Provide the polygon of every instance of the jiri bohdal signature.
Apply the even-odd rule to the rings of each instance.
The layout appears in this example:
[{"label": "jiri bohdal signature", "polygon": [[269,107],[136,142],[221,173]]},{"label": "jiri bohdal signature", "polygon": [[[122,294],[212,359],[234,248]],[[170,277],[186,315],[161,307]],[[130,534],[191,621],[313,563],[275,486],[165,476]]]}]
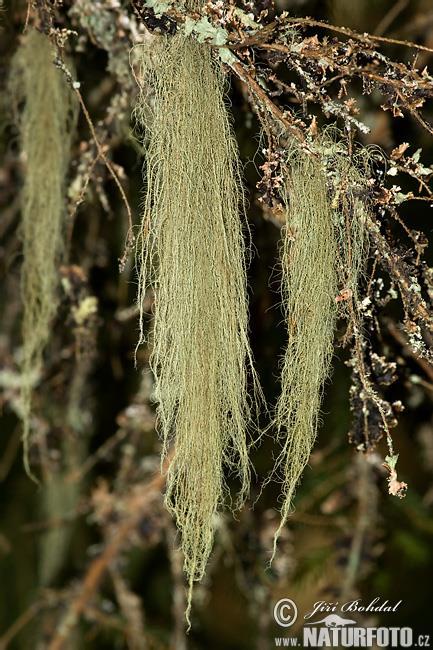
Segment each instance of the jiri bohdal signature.
[{"label": "jiri bohdal signature", "polygon": [[393,604],[386,600],[381,601],[380,597],[377,597],[364,606],[362,599],[359,599],[350,601],[340,604],[339,602],[319,601],[313,604],[313,609],[304,615],[304,619],[307,620],[313,617],[317,614],[339,612],[359,612],[363,613],[388,612],[396,612],[402,602],[402,599]]}]

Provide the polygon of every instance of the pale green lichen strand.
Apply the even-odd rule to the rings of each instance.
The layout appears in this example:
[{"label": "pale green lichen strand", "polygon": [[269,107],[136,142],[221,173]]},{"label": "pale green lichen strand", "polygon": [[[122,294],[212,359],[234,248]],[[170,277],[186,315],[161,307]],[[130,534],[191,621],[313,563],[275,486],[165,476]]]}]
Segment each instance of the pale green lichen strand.
[{"label": "pale green lichen strand", "polygon": [[23,318],[22,332],[23,340],[21,368],[22,372],[22,405],[24,456],[27,472],[31,474],[28,459],[32,392],[34,380],[41,368],[43,350],[50,336],[50,327],[58,306],[59,264],[64,248],[65,192],[65,179],[69,163],[73,125],[75,121],[76,109],[72,94],[61,71],[56,68],[53,62],[55,52],[48,37],[32,29],[25,35],[13,61],[10,80],[10,88],[14,102],[24,101],[24,106],[20,119],[20,137],[25,170],[22,194],[22,217],[21,228],[23,244],[22,283]]},{"label": "pale green lichen strand", "polygon": [[141,341],[145,340],[145,291],[153,286],[155,297],[151,364],[156,380],[155,392],[158,403],[158,423],[164,442],[164,457],[173,443],[173,454],[167,476],[166,504],[174,516],[180,531],[186,571],[191,589],[193,581],[202,579],[212,547],[217,514],[227,492],[224,471],[228,469],[238,476],[240,483],[239,504],[243,501],[249,489],[250,472],[247,443],[249,412],[246,387],[247,364],[252,365],[249,344],[244,241],[241,216],[243,204],[237,148],[224,100],[225,88],[223,75],[209,48],[179,34],[173,38],[162,38],[152,44],[151,52],[142,48],[144,89],[150,84],[154,92],[149,109],[148,94],[144,92],[137,106],[136,117],[147,133],[147,152],[145,170],[146,193],[138,252],[140,267],[138,302],[141,314]]}]

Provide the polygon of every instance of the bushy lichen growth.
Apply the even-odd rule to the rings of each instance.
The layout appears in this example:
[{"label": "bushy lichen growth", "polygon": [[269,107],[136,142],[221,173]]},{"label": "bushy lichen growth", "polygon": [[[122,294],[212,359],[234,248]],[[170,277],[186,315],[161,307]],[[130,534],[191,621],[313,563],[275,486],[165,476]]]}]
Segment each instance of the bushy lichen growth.
[{"label": "bushy lichen growth", "polygon": [[24,102],[19,124],[21,145],[24,167],[24,182],[22,190],[22,215],[21,228],[23,247],[22,284],[23,320],[22,331],[23,343],[21,364],[22,372],[22,407],[24,454],[26,469],[31,474],[28,459],[32,389],[35,375],[40,371],[43,351],[50,334],[50,327],[58,305],[58,288],[59,282],[58,265],[64,250],[65,184],[70,155],[71,141],[76,112],[72,94],[61,72],[53,63],[54,51],[50,41],[46,36],[33,29],[25,35],[13,61],[10,77],[10,88],[16,104]]},{"label": "bushy lichen growth", "polygon": [[143,310],[145,291],[152,286],[155,294],[152,365],[156,381],[159,429],[164,441],[164,457],[174,438],[173,453],[167,476],[166,502],[179,527],[189,585],[202,578],[213,543],[216,514],[226,492],[224,469],[231,469],[240,479],[240,503],[248,492],[250,476],[246,432],[249,414],[246,390],[247,366],[251,361],[247,330],[248,324],[244,244],[240,212],[243,203],[237,148],[224,100],[224,79],[207,46],[179,35],[152,43],[152,57],[144,48],[142,60],[146,81],[153,89],[153,111],[149,118],[149,108],[145,95],[139,101],[136,114],[139,123],[145,122],[148,140],[145,172],[146,192],[139,250],[140,271],[138,301],[141,314],[141,342],[144,338],[145,316]]}]

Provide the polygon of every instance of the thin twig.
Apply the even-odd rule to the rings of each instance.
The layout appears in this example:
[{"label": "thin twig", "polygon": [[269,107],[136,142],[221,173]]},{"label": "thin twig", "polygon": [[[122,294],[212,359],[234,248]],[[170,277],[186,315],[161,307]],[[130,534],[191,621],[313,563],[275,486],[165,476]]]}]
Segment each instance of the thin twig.
[{"label": "thin twig", "polygon": [[309,150],[301,130],[295,126],[277,106],[271,101],[266,93],[244,67],[239,60],[230,64],[231,69],[235,72],[237,76],[242,82],[246,84],[257,99],[269,112],[272,116],[284,126],[286,130],[290,133],[308,150]]},{"label": "thin twig", "polygon": [[379,23],[376,28],[374,32],[374,36],[383,36],[387,31],[392,24],[406,7],[409,5],[410,0],[399,0],[386,14]]},{"label": "thin twig", "polygon": [[124,190],[118,177],[111,163],[108,159],[101,144],[97,136],[96,131],[85,104],[79,89],[74,86],[73,87],[79,101],[84,115],[87,122],[99,154],[111,175],[118,188],[126,208],[128,216],[129,232],[128,236],[132,236],[132,230],[133,226],[132,219],[132,212]]},{"label": "thin twig", "polygon": [[363,34],[360,34],[344,27],[338,27],[322,21],[312,19],[308,17],[304,18],[291,18],[289,17],[284,20],[291,24],[303,25],[323,28],[352,38],[364,43],[369,43],[372,41],[388,44],[398,45],[423,51],[433,53],[433,48],[417,44],[411,41],[395,39],[367,33]]},{"label": "thin twig", "polygon": [[103,147],[98,138],[94,125],[79,89],[79,84],[74,80],[72,75],[62,58],[58,47],[58,55],[54,61],[55,65],[64,73],[69,84],[76,95],[82,110],[92,136],[99,156],[101,158],[117,186],[127,211],[128,219],[128,232],[127,234],[124,253],[120,261],[120,266],[122,271],[125,264],[128,253],[134,241],[132,211],[125,192],[118,176],[112,164],[107,157]]},{"label": "thin twig", "polygon": [[6,650],[9,645],[24,627],[28,625],[35,616],[40,612],[43,607],[43,603],[40,600],[31,604],[14,622],[9,628],[0,638],[0,650]]},{"label": "thin twig", "polygon": [[401,345],[404,353],[412,358],[433,383],[433,365],[426,360],[415,353],[403,332],[396,324],[387,319],[386,324],[388,331],[397,343]]}]

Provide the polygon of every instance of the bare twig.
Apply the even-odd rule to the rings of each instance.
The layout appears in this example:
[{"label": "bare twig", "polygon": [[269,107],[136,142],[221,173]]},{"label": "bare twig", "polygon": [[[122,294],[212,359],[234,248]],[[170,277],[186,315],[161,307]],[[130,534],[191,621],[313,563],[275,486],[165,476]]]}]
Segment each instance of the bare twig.
[{"label": "bare twig", "polygon": [[293,18],[287,17],[286,22],[296,25],[302,25],[321,28],[350,37],[364,43],[368,43],[375,42],[387,44],[398,45],[417,50],[433,53],[433,49],[410,41],[384,37],[382,36],[371,34],[364,34],[362,35],[345,27],[338,27],[322,21],[312,19],[308,17],[304,18]]},{"label": "bare twig", "polygon": [[387,32],[389,28],[401,13],[409,4],[410,0],[398,0],[394,5],[385,15],[379,23],[376,28],[374,32],[374,36],[382,36]]},{"label": "bare twig", "polygon": [[15,637],[20,633],[22,629],[30,623],[39,612],[43,609],[44,605],[43,601],[36,601],[29,606],[27,610],[23,612],[0,638],[0,650],[6,650]]}]

